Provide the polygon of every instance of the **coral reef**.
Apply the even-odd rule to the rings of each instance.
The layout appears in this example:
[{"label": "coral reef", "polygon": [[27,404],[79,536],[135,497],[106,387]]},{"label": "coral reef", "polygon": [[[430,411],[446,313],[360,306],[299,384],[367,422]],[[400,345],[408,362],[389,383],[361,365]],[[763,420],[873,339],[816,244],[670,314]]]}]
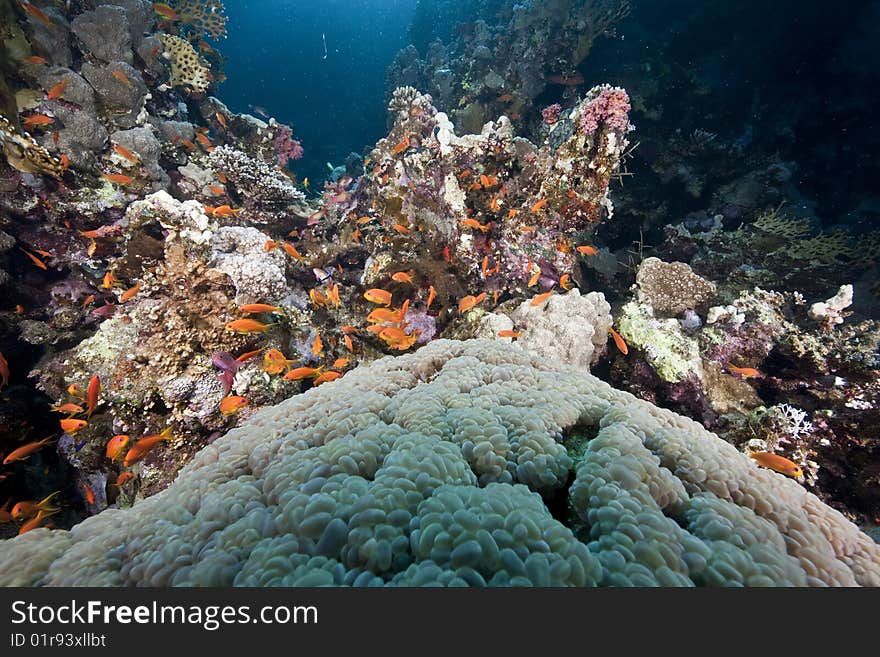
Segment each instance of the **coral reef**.
[{"label": "coral reef", "polygon": [[[430,93],[441,110],[446,112],[461,132],[478,132],[482,125],[502,113],[518,125],[526,126],[542,120],[547,124],[554,124],[555,112],[543,116],[535,103],[549,89],[562,89],[564,104],[570,108],[585,77],[578,69],[599,37],[610,32],[631,10],[627,0],[560,0],[550,3],[521,3],[510,0],[475,6],[457,1],[428,23],[423,17],[438,12],[433,2],[422,0],[417,7],[413,25],[425,24],[410,35],[420,47],[410,46],[399,52],[388,73],[388,92],[399,86],[413,86]],[[456,24],[465,11],[473,22],[453,35],[442,31]],[[588,114],[608,98],[606,91],[600,95]],[[592,123],[585,114],[585,125]]]},{"label": "coral reef", "polygon": [[[880,585],[880,548],[846,519],[784,476],[761,469],[696,423],[633,398],[574,368],[553,364],[497,341],[453,342],[439,339],[411,355],[383,359],[338,381],[267,409],[200,452],[167,490],[126,510],[108,510],[81,523],[71,532],[42,529],[0,544],[0,582],[6,585],[393,585],[816,585]],[[567,512],[554,518],[541,496],[556,490],[566,496]]]}]

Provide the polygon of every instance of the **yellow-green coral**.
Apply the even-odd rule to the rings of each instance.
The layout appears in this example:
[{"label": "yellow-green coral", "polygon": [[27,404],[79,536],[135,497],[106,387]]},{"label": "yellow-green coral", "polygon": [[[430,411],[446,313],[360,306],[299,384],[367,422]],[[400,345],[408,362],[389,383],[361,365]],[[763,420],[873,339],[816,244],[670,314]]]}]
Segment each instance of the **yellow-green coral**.
[{"label": "yellow-green coral", "polygon": [[176,36],[164,34],[159,34],[158,36],[171,63],[171,81],[173,86],[185,86],[200,92],[204,92],[210,84],[210,70],[203,63],[190,43]]},{"label": "yellow-green coral", "polygon": [[654,317],[650,306],[631,302],[622,307],[619,319],[619,333],[630,345],[643,350],[646,359],[662,379],[673,383],[682,381],[692,374],[700,375],[702,368],[697,340],[687,337],[683,332],[677,319],[658,319]]},{"label": "yellow-green coral", "polygon": [[799,263],[803,266],[826,267],[844,263],[870,266],[880,255],[880,233],[873,233],[857,238],[841,228],[815,234],[808,220],[788,217],[780,212],[781,206],[761,214],[750,224],[742,226],[732,233],[734,241],[751,251],[759,251],[769,257],[781,256]]}]

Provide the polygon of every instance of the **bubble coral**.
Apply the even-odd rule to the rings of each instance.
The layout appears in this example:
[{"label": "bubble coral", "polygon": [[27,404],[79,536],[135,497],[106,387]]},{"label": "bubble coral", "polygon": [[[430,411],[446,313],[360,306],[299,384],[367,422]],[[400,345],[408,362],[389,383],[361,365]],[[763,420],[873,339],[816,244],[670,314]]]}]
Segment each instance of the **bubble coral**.
[{"label": "bubble coral", "polygon": [[[880,547],[837,512],[782,475],[762,468],[696,423],[617,390],[576,368],[554,364],[498,341],[435,341],[411,355],[382,359],[261,412],[199,452],[168,489],[125,510],[108,509],[67,531],[38,529],[0,544],[0,585],[198,585],[202,586],[335,585],[880,585]],[[554,492],[568,496],[569,513],[551,514],[540,495]]]}]

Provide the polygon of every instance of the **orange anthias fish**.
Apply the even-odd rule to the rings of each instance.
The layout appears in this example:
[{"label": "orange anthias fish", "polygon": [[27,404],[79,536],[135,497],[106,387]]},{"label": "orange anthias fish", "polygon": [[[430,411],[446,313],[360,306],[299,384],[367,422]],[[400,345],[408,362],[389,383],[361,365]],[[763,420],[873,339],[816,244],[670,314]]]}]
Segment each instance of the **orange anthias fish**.
[{"label": "orange anthias fish", "polygon": [[369,323],[395,323],[399,321],[397,318],[397,312],[387,307],[375,308],[366,318]]},{"label": "orange anthias fish", "polygon": [[392,275],[392,278],[395,282],[412,284],[413,282],[412,276],[406,272],[401,271],[396,273]]},{"label": "orange anthias fish", "polygon": [[8,363],[5,358],[1,351],[0,354],[0,388],[7,386],[10,374]]},{"label": "orange anthias fish", "polygon": [[101,389],[101,383],[99,375],[94,375],[90,380],[87,390],[87,417],[90,417],[94,410],[97,404]]},{"label": "orange anthias fish", "polygon": [[206,150],[210,152],[214,147],[210,139],[203,134],[197,132],[196,139],[201,146]]},{"label": "orange anthias fish", "polygon": [[23,61],[28,64],[36,65],[40,65],[48,63],[46,59],[40,56],[33,55],[33,56],[26,57]]},{"label": "orange anthias fish", "polygon": [[34,264],[40,268],[44,270],[48,269],[45,263],[32,253],[20,247],[21,252],[22,250]]},{"label": "orange anthias fish", "polygon": [[86,502],[90,505],[95,505],[95,497],[94,492],[91,488],[87,483],[82,482],[81,484],[84,495]]},{"label": "orange anthias fish", "polygon": [[521,336],[521,333],[513,330],[502,330],[497,333],[498,337],[507,338],[517,338]]},{"label": "orange anthias fish", "polygon": [[41,511],[49,513],[55,512],[60,509],[51,506],[51,502],[52,498],[60,493],[60,491],[56,491],[39,501],[23,501],[19,502],[13,506],[10,514],[13,519],[20,520],[31,518]]},{"label": "orange anthias fish", "polygon": [[292,361],[287,359],[281,351],[277,349],[270,349],[264,354],[263,359],[262,369],[269,374],[281,374]]},{"label": "orange anthias fish", "polygon": [[88,426],[88,422],[80,419],[67,418],[60,421],[61,428],[65,433],[74,434]]},{"label": "orange anthias fish", "polygon": [[431,285],[429,288],[429,292],[426,305],[426,310],[429,310],[433,301],[434,301],[436,297],[436,293],[435,288]]},{"label": "orange anthias fish", "polygon": [[559,283],[562,288],[566,290],[570,289],[571,286],[570,281],[570,274],[566,273],[561,276],[559,280]]},{"label": "orange anthias fish", "polygon": [[83,407],[73,403],[67,403],[57,406],[52,406],[51,409],[53,412],[57,412],[71,415],[76,414],[83,413],[84,411]]},{"label": "orange anthias fish", "polygon": [[332,381],[342,377],[342,373],[330,370],[332,371],[327,371],[321,374],[314,379],[313,385],[318,386],[325,382]]},{"label": "orange anthias fish", "polygon": [[354,352],[354,347],[353,342],[350,336],[346,334],[344,335],[343,336],[343,340],[346,347],[349,352]]},{"label": "orange anthias fish", "polygon": [[114,69],[112,72],[113,77],[128,86],[135,86],[131,79],[127,76],[119,69]]},{"label": "orange anthias fish", "polygon": [[219,406],[220,410],[223,415],[231,415],[236,413],[243,408],[248,405],[248,401],[246,398],[239,396],[229,396],[222,399]]},{"label": "orange anthias fish", "polygon": [[241,355],[236,358],[236,362],[243,363],[260,354],[265,348],[261,348],[256,350],[247,352]]},{"label": "orange anthias fish", "polygon": [[283,242],[282,246],[287,254],[299,261],[303,261],[303,257],[297,249],[292,245],[287,242]]},{"label": "orange anthias fish", "polygon": [[126,471],[121,473],[120,473],[116,480],[112,485],[120,488],[134,478],[133,472]]},{"label": "orange anthias fish", "polygon": [[19,536],[25,534],[30,531],[38,528],[42,526],[46,519],[58,511],[48,513],[41,510],[36,515],[21,526],[18,533]]},{"label": "orange anthias fish", "polygon": [[530,303],[530,306],[538,306],[547,301],[553,294],[552,290],[538,295],[533,298]]},{"label": "orange anthias fish", "polygon": [[462,313],[469,311],[484,300],[486,296],[485,291],[478,296],[468,295],[462,298],[459,302],[459,312]]},{"label": "orange anthias fish", "polygon": [[[96,298],[94,294],[89,294],[84,300],[81,307],[84,309],[95,302],[95,298]],[[94,242],[91,243],[94,244]]]},{"label": "orange anthias fish", "polygon": [[123,463],[124,467],[128,467],[139,461],[146,456],[148,452],[162,442],[175,439],[170,435],[172,427],[168,426],[162,433],[148,436],[140,439],[129,449],[124,458]]},{"label": "orange anthias fish", "polygon": [[216,207],[213,211],[213,216],[224,218],[232,217],[238,215],[241,211],[241,209],[233,209],[228,205],[223,205]]},{"label": "orange anthias fish", "polygon": [[139,162],[138,157],[134,153],[120,145],[114,143],[113,150],[119,155],[133,163]]},{"label": "orange anthias fish", "polygon": [[227,192],[226,191],[222,186],[211,185],[207,187],[211,192],[217,195],[223,195]]},{"label": "orange anthias fish", "polygon": [[411,347],[415,342],[420,331],[415,331],[411,334],[407,334],[403,329],[395,327],[382,327],[379,333],[379,337],[391,348],[402,351]]},{"label": "orange anthias fish", "polygon": [[22,124],[27,130],[38,126],[46,126],[54,123],[55,119],[43,114],[34,114],[27,117],[23,120]]},{"label": "orange anthias fish", "polygon": [[103,278],[102,283],[100,287],[104,289],[111,289],[116,281],[114,275],[109,269],[105,274]]},{"label": "orange anthias fish", "polygon": [[327,296],[333,303],[335,307],[340,307],[341,301],[339,295],[339,285],[335,283],[328,288]]},{"label": "orange anthias fish", "polygon": [[309,293],[312,303],[317,307],[322,307],[328,304],[328,298],[322,293],[316,289],[311,289]]},{"label": "orange anthias fish", "polygon": [[486,233],[489,229],[491,227],[490,224],[482,224],[475,219],[471,218],[466,218],[461,221],[462,224],[471,228],[477,229],[484,233]]},{"label": "orange anthias fish", "polygon": [[[3,464],[7,465],[16,461],[27,459],[32,454],[36,452],[52,440],[51,436],[42,440],[29,443],[10,452],[4,459]],[[82,422],[81,420],[76,422]]]},{"label": "orange anthias fish", "polygon": [[281,313],[281,307],[258,303],[253,304],[246,304],[240,307],[240,311],[247,313]]},{"label": "orange anthias fish", "polygon": [[264,252],[269,252],[273,250],[278,247],[278,243],[273,240],[267,240],[264,244],[263,248]]},{"label": "orange anthias fish", "polygon": [[404,139],[393,148],[391,152],[392,155],[397,155],[403,152],[409,148],[411,144],[408,134],[405,134]]},{"label": "orange anthias fish", "polygon": [[137,284],[125,291],[119,298],[119,302],[123,303],[135,297],[138,293],[140,289],[140,283]]},{"label": "orange anthias fish", "polygon": [[384,306],[390,306],[392,299],[391,293],[383,289],[377,288],[368,289],[364,294],[364,298],[373,303]]},{"label": "orange anthias fish", "polygon": [[173,21],[179,20],[179,17],[175,10],[166,3],[162,3],[154,2],[153,5],[154,12],[167,19]]},{"label": "orange anthias fish", "polygon": [[530,211],[533,213],[540,211],[547,203],[549,199],[545,198],[538,201],[531,207]]},{"label": "orange anthias fish", "polygon": [[609,327],[609,332],[614,342],[617,349],[624,355],[628,355],[628,347],[626,343],[622,337],[613,328]]},{"label": "orange anthias fish", "polygon": [[70,384],[67,389],[68,394],[81,400],[85,400],[85,396],[81,389],[75,384]]},{"label": "orange anthias fish", "polygon": [[250,319],[239,319],[228,323],[225,327],[227,331],[233,331],[240,334],[265,333],[273,324],[266,324]]},{"label": "orange anthias fish", "polygon": [[730,371],[746,378],[761,377],[762,375],[760,371],[754,368],[746,367],[739,367],[732,365],[729,362],[725,367]]},{"label": "orange anthias fish", "polygon": [[20,4],[25,11],[47,27],[53,27],[54,24],[44,12],[37,7],[26,0],[21,0]]},{"label": "orange anthias fish", "polygon": [[107,442],[105,456],[112,461],[119,460],[123,455],[124,451],[129,444],[130,440],[129,436],[124,434],[120,435],[116,435]]},{"label": "orange anthias fish", "polygon": [[57,83],[52,86],[47,92],[47,99],[54,100],[60,98],[64,92],[68,83],[67,78]]},{"label": "orange anthias fish", "polygon": [[283,378],[286,380],[301,380],[307,378],[317,377],[321,372],[323,368],[300,367],[291,370],[286,373]]},{"label": "orange anthias fish", "polygon": [[581,255],[590,256],[596,255],[599,251],[595,247],[588,245],[582,245],[575,248]]},{"label": "orange anthias fish", "polygon": [[346,357],[340,357],[335,360],[332,367],[337,370],[346,368],[350,363],[350,359]]},{"label": "orange anthias fish", "polygon": [[803,477],[803,472],[800,466],[788,459],[779,455],[767,452],[750,452],[749,456],[758,463],[763,466],[786,475],[797,478]]},{"label": "orange anthias fish", "polygon": [[219,112],[215,112],[215,118],[218,122],[225,130],[228,129],[228,125],[225,116]]},{"label": "orange anthias fish", "polygon": [[527,287],[531,287],[537,284],[539,280],[542,273],[540,269],[534,273],[530,278],[528,282]]},{"label": "orange anthias fish", "polygon": [[312,346],[312,351],[314,355],[319,356],[323,355],[323,342],[318,332],[316,331],[314,340]]},{"label": "orange anthias fish", "polygon": [[100,177],[116,184],[125,185],[131,183],[134,179],[133,177],[121,174],[102,174]]}]

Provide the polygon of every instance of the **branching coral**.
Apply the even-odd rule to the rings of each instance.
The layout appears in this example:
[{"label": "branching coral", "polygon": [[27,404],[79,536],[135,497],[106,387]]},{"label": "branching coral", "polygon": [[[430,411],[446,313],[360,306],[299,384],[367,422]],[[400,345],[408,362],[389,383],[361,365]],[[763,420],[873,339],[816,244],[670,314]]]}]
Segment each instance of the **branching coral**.
[{"label": "branching coral", "polygon": [[264,162],[230,146],[224,145],[213,150],[207,160],[214,171],[222,173],[241,195],[248,206],[274,206],[300,203],[305,200],[305,194],[294,186],[287,177]]},{"label": "branching coral", "polygon": [[[201,451],[168,489],[125,510],[106,510],[67,532],[40,528],[0,544],[0,584],[9,585],[448,585],[880,585],[880,547],[840,515],[784,476],[765,470],[697,424],[614,389],[576,368],[553,364],[497,341],[454,342],[440,339],[411,355],[384,359],[262,412]],[[555,490],[568,495],[570,515],[562,521],[552,516],[540,495]]]}]

